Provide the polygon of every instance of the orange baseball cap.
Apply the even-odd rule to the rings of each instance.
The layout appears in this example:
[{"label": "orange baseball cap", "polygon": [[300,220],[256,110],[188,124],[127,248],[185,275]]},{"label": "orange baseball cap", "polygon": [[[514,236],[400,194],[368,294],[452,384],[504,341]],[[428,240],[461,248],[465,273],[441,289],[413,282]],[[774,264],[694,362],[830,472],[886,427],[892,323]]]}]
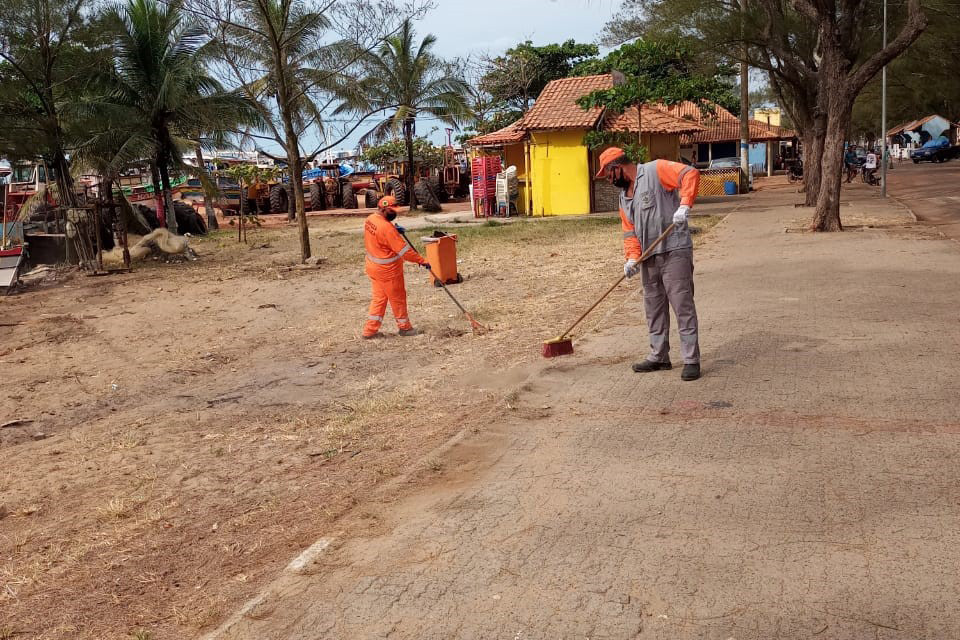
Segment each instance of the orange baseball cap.
[{"label": "orange baseball cap", "polygon": [[595,177],[599,178],[603,177],[607,170],[608,166],[622,158],[626,155],[622,148],[612,147],[603,151],[600,155],[599,161],[600,163],[600,168]]},{"label": "orange baseball cap", "polygon": [[397,212],[397,201],[395,197],[391,195],[388,195],[381,198],[378,203],[378,209],[383,210],[388,209],[394,212]]}]

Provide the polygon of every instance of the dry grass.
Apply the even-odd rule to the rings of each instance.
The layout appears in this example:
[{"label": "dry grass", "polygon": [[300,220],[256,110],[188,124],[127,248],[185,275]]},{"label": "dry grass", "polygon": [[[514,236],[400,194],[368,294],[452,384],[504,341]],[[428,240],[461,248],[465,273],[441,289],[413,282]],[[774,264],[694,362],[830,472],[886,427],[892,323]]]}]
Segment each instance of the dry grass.
[{"label": "dry grass", "polygon": [[[201,261],[139,270],[100,298],[83,293],[104,308],[94,326],[126,336],[136,325],[184,328],[174,339],[164,334],[157,347],[111,343],[109,352],[84,341],[56,345],[58,357],[68,357],[93,396],[74,383],[47,395],[27,395],[23,404],[58,412],[57,424],[75,425],[27,448],[0,449],[0,484],[8,512],[0,539],[0,629],[39,628],[38,637],[113,640],[136,637],[196,637],[251,594],[289,560],[290,549],[312,543],[317,531],[373,496],[385,479],[411,473],[423,481],[442,481],[445,459],[430,453],[458,429],[483,429],[520,404],[530,361],[540,361],[539,345],[619,276],[623,257],[617,218],[589,217],[445,227],[459,236],[458,251],[466,281],[451,290],[493,331],[477,337],[442,291],[431,286],[420,271],[407,269],[411,316],[426,335],[365,342],[357,337],[368,299],[360,234],[343,230],[346,221],[313,224],[313,253],[330,258],[319,270],[289,271],[300,257],[294,228],[250,230],[251,248],[236,242],[233,229],[192,241]],[[68,317],[76,301],[55,291],[42,301],[43,312]],[[585,325],[607,322],[604,315],[637,291],[624,286]],[[171,588],[172,576],[203,576],[204,582]],[[49,351],[22,350],[35,363],[54,362]],[[717,220],[695,219],[696,226],[709,227]],[[110,380],[121,381],[118,391],[108,392]],[[34,369],[30,380],[51,376]],[[112,315],[120,307],[130,315]]]}]

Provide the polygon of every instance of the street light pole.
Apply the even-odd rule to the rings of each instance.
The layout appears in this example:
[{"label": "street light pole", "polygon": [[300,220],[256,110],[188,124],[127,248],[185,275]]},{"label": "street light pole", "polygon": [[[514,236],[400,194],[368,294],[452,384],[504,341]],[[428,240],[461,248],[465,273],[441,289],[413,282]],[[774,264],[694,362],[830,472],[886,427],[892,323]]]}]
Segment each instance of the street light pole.
[{"label": "street light pole", "polygon": [[[888,162],[886,157],[887,153],[887,101],[886,97],[887,91],[887,68],[885,64],[882,71],[882,109],[881,122],[882,148],[881,155],[882,169],[881,196],[887,198],[887,178]],[[883,48],[885,49],[887,45],[887,0],[883,1]]]},{"label": "street light pole", "polygon": [[747,62],[749,48],[745,40],[746,24],[747,0],[740,0],[741,18],[741,35],[744,36],[743,53],[744,59],[741,63],[740,68],[741,111],[740,116],[740,157],[741,169],[747,182],[747,191],[749,191],[750,179],[749,150],[749,69]]}]

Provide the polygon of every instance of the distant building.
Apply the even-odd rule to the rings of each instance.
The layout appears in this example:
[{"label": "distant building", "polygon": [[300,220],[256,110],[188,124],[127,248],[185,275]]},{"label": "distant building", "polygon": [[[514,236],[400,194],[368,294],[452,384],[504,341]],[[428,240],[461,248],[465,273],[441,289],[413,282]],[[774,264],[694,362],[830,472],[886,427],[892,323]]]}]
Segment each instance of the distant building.
[{"label": "distant building", "polygon": [[605,180],[595,180],[601,149],[590,150],[583,142],[585,133],[592,130],[638,134],[651,159],[680,160],[680,135],[698,132],[705,128],[695,122],[672,115],[660,108],[644,105],[640,114],[635,106],[618,115],[597,106],[586,110],[577,105],[577,99],[595,90],[613,88],[616,79],[610,74],[553,80],[547,85],[533,106],[521,120],[495,132],[473,138],[466,144],[482,153],[497,153],[503,156],[505,167],[516,166],[520,195],[517,203],[518,211],[526,215],[567,215],[616,210],[620,191]]}]

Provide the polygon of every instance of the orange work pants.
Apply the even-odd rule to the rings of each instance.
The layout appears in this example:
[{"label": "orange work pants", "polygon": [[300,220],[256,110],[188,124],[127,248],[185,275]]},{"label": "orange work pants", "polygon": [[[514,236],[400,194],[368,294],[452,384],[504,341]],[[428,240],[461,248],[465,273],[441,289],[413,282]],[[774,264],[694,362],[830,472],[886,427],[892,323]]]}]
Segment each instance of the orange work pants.
[{"label": "orange work pants", "polygon": [[372,297],[367,321],[364,326],[363,335],[369,336],[378,332],[382,324],[388,301],[399,329],[408,329],[413,328],[408,317],[405,284],[403,273],[400,271],[399,275],[383,280],[371,278],[372,290]]}]

